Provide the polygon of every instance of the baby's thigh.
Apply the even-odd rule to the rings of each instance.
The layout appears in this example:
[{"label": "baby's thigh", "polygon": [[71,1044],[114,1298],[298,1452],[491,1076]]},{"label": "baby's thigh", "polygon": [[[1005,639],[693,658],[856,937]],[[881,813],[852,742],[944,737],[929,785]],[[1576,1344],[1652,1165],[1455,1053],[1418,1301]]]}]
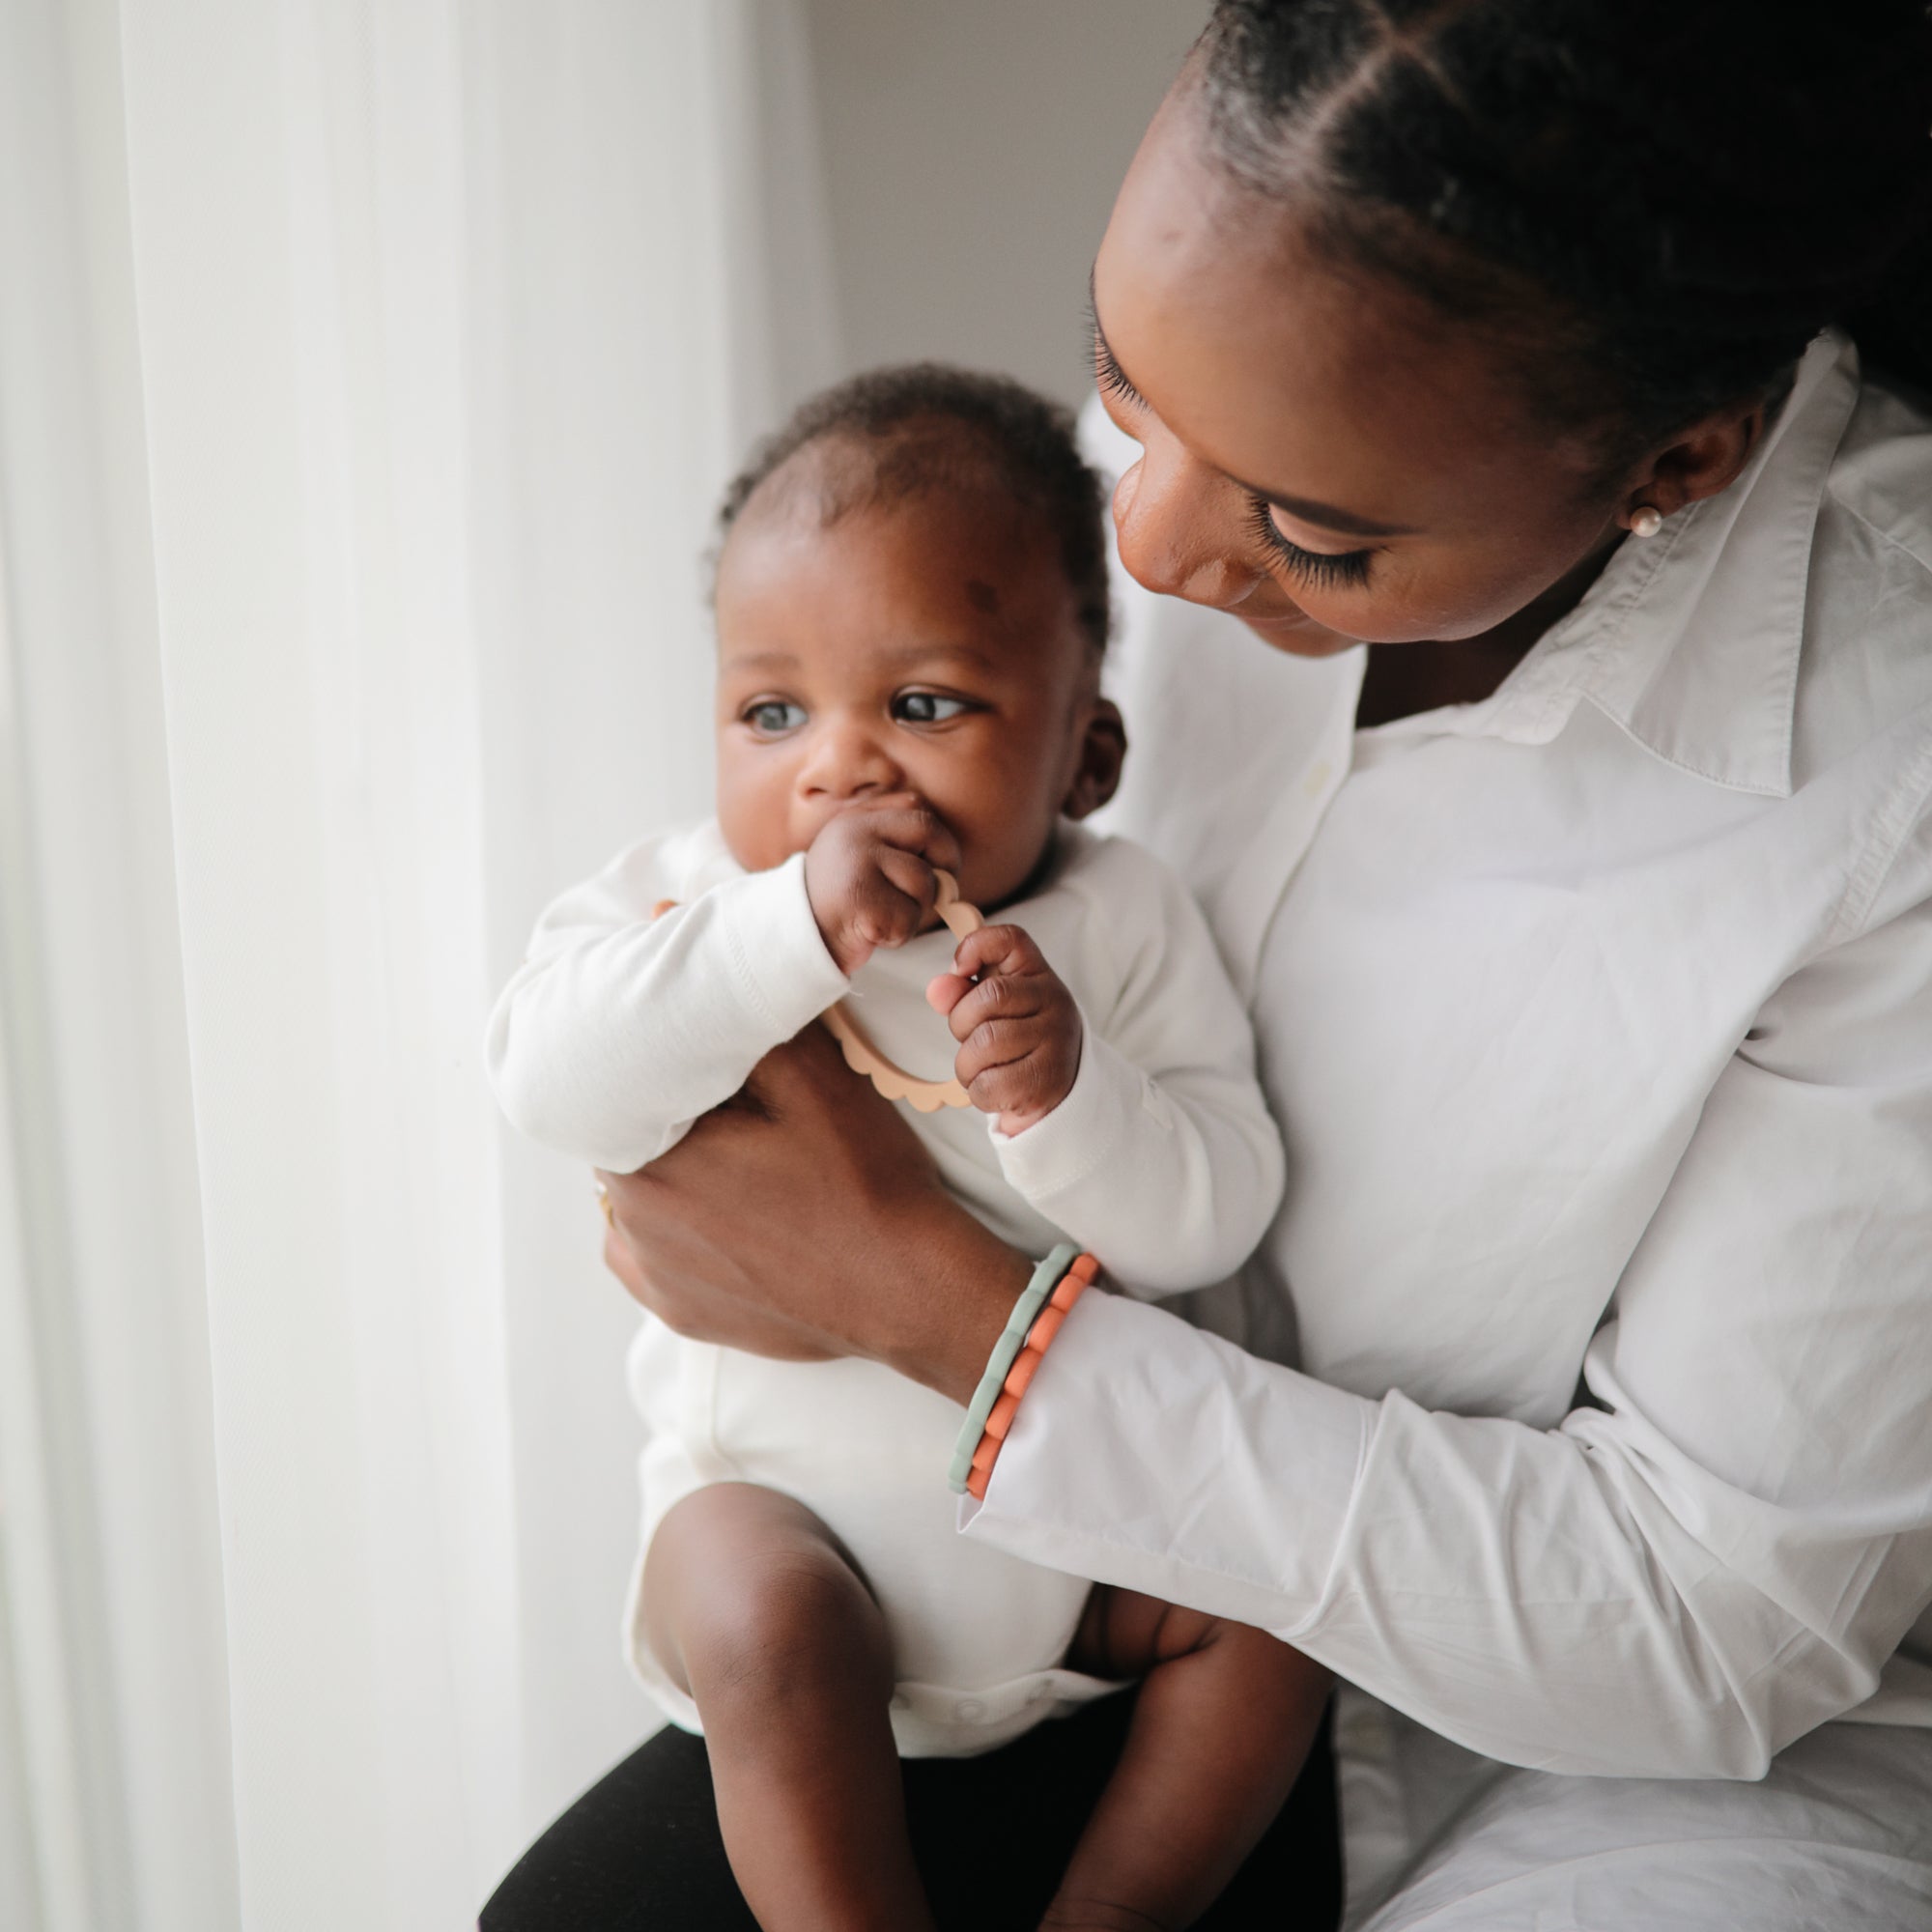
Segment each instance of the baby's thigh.
[{"label": "baby's thigh", "polygon": [[1932,1731],[1835,1722],[1801,1740],[1777,1757],[1763,1781],[1619,1779],[1568,1776],[1500,1766],[1475,1802],[1453,1816],[1412,1864],[1392,1897],[1359,1925],[1361,1932],[1918,1932],[1932,1922]]},{"label": "baby's thigh", "polygon": [[710,1485],[685,1497],[667,1513],[651,1540],[641,1585],[642,1622],[650,1647],[679,1690],[695,1697],[706,1684],[750,1682],[765,1663],[799,1665],[821,1644],[875,1653],[888,1665],[883,1621],[858,1568],[837,1537],[814,1513],[788,1495],[753,1484],[735,1482]]}]

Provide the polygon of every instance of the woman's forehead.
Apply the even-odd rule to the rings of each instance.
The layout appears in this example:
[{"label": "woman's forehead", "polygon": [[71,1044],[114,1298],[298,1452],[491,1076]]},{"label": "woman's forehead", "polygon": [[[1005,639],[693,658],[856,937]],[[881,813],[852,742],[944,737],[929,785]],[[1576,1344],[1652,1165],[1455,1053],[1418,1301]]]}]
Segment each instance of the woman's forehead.
[{"label": "woman's forehead", "polygon": [[1374,271],[1342,264],[1315,236],[1312,207],[1263,195],[1234,179],[1206,152],[1191,115],[1171,101],[1156,118],[1125,180],[1094,266],[1094,311],[1107,350],[1169,432],[1203,460],[1259,493],[1347,507],[1360,521],[1408,527],[1455,527],[1498,489],[1549,490],[1586,469],[1529,423],[1491,343]]}]

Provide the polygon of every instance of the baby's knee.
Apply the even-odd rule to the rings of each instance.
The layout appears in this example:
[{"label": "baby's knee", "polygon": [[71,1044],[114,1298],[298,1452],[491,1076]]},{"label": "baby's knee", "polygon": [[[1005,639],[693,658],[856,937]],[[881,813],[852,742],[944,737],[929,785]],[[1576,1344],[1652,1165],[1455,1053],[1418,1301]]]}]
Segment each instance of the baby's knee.
[{"label": "baby's knee", "polygon": [[786,1498],[771,1496],[769,1507],[740,1494],[713,1509],[710,1521],[688,1519],[678,1529],[674,1548],[652,1553],[669,1578],[662,1626],[699,1709],[726,1698],[754,1700],[766,1706],[830,1690],[843,1695],[875,1684],[889,1695],[892,1665],[883,1619],[863,1579],[824,1524]]},{"label": "baby's knee", "polygon": [[820,1685],[890,1677],[882,1618],[862,1581],[834,1550],[812,1552],[786,1551],[765,1569],[739,1572],[718,1580],[700,1626],[686,1636],[685,1653],[696,1695],[750,1694],[765,1699],[802,1694]]}]

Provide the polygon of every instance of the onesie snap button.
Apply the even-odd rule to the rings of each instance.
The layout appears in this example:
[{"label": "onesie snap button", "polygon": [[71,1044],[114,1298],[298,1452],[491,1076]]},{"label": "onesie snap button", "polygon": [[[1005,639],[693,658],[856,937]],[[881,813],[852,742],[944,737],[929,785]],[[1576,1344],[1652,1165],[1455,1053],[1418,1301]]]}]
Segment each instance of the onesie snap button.
[{"label": "onesie snap button", "polygon": [[960,1722],[978,1722],[986,1716],[986,1707],[982,1701],[975,1698],[967,1698],[959,1700],[954,1709],[954,1716]]}]

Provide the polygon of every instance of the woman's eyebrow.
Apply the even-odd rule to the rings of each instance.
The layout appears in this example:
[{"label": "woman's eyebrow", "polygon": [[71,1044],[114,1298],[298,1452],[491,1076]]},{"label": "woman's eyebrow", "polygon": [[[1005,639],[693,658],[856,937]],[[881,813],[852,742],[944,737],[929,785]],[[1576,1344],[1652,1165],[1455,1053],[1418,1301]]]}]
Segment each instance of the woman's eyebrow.
[{"label": "woman's eyebrow", "polygon": [[[1397,525],[1367,518],[1342,508],[1274,491],[1229,477],[1242,491],[1307,523],[1341,533],[1376,537],[1416,534],[1419,526]],[[1090,270],[1087,315],[1093,337],[1095,362],[1101,385],[1122,394],[1145,409],[1145,400],[1122,368],[1105,335],[1094,301],[1093,276]]]}]

